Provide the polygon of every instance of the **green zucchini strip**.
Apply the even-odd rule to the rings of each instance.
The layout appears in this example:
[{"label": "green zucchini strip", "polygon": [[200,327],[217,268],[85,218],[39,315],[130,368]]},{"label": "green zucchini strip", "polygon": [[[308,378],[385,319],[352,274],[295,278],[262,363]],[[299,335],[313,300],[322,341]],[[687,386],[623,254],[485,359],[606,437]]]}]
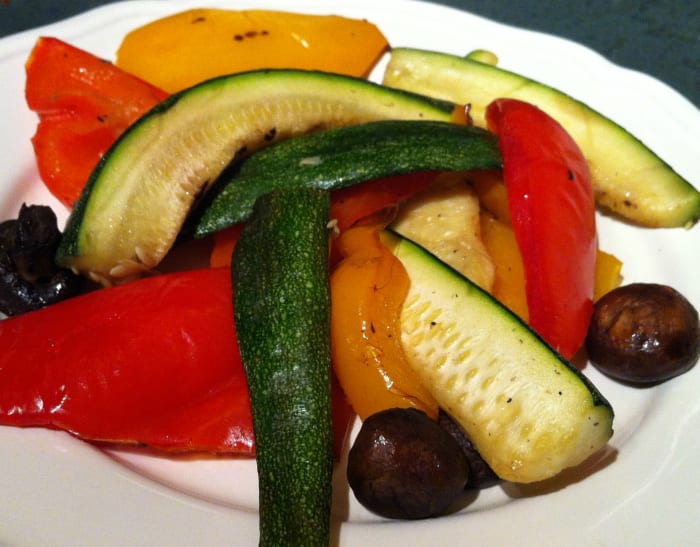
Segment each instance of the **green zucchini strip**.
[{"label": "green zucchini strip", "polygon": [[330,203],[328,191],[315,189],[293,188],[276,190],[259,198],[234,252],[232,266],[235,324],[250,392],[256,441],[260,502],[260,545],[328,545],[330,532],[331,482],[333,461],[330,386],[331,365],[330,342],[330,297],[328,277],[328,238],[327,227]]},{"label": "green zucchini strip", "polygon": [[502,162],[495,136],[483,129],[438,121],[426,121],[384,120],[338,128],[326,129],[283,141],[259,151],[241,162],[228,176],[218,182],[208,205],[196,223],[196,237],[202,237],[247,219],[257,198],[278,186],[302,186],[337,189],[370,180],[418,171],[432,171],[486,169],[501,168]]}]

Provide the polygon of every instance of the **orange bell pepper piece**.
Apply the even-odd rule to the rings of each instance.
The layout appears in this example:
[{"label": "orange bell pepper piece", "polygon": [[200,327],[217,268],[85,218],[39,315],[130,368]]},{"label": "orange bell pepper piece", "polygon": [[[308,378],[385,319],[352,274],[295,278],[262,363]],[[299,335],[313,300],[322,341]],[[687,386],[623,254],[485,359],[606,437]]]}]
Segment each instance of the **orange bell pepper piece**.
[{"label": "orange bell pepper piece", "polygon": [[388,47],[388,42],[376,26],[366,20],[327,15],[316,15],[263,10],[192,9],[157,20],[131,31],[124,39],[117,53],[117,66],[171,92],[175,92],[216,76],[263,68],[293,68],[325,71],[365,77]]},{"label": "orange bell pepper piece", "polygon": [[209,260],[210,267],[230,267],[233,251],[242,231],[244,224],[240,223],[222,230],[213,234],[213,245]]},{"label": "orange bell pepper piece", "polygon": [[484,244],[493,261],[495,268],[494,282],[491,292],[494,297],[520,317],[523,321],[527,322],[529,317],[525,286],[525,276],[522,258],[513,230],[509,223],[503,221],[487,212],[483,212],[481,216],[481,233]]}]

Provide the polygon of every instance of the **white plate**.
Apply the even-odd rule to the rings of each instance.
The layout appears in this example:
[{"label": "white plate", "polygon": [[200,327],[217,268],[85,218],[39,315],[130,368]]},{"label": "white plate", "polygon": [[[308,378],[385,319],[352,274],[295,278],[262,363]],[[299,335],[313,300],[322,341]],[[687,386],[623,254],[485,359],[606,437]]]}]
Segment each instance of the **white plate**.
[{"label": "white plate", "polygon": [[[584,478],[575,475],[545,488],[495,488],[482,492],[461,514],[421,522],[390,522],[377,519],[355,503],[339,471],[336,478],[334,537],[340,545],[444,545],[448,544],[503,545],[696,545],[700,534],[697,510],[700,505],[700,472],[695,460],[700,448],[700,367],[666,384],[650,389],[630,389],[604,378],[589,366],[585,371],[613,403],[617,415],[610,453],[597,471]],[[114,545],[252,545],[257,543],[257,497],[254,462],[219,459],[187,461],[128,451],[103,451],[60,432],[0,428],[0,544],[41,546]],[[586,48],[558,38],[503,26],[461,11],[411,0],[307,0],[294,3],[294,11],[365,17],[377,23],[394,45],[408,45],[462,54],[479,47],[497,51],[502,66],[549,83],[585,101],[632,131],[690,181],[700,181],[697,145],[700,140],[700,113],[692,104],[665,85],[649,77],[617,67]],[[0,141],[0,220],[15,215],[21,202],[51,204],[65,219],[65,212],[38,182],[30,140],[37,122],[23,101],[24,62],[38,35],[54,35],[106,58],[112,59],[122,36],[133,27],[171,12],[199,5],[226,5],[224,1],[133,1],[107,6],[66,21],[0,40],[0,109],[3,125]],[[600,218],[601,246],[624,260],[625,281],[645,280],[671,284],[700,308],[700,285],[694,278],[699,267],[700,230],[643,230]],[[236,2],[236,8],[288,9],[282,0]]]}]

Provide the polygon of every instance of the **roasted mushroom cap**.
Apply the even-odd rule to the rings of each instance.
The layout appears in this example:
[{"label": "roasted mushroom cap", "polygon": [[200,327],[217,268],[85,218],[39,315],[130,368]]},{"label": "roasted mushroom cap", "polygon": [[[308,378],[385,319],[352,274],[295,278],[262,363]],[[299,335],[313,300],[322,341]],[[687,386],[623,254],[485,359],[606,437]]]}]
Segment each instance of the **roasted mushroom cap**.
[{"label": "roasted mushroom cap", "polygon": [[663,285],[647,283],[635,283],[620,287],[603,296],[596,304],[587,335],[586,346],[589,358],[594,365],[606,374],[619,380],[636,384],[649,384],[664,381],[683,373],[693,367],[700,354],[700,326],[697,312],[690,302],[673,288]]},{"label": "roasted mushroom cap", "polygon": [[463,491],[468,479],[468,466],[461,449],[454,438],[423,412],[413,409],[400,409],[396,408],[376,413],[365,420],[349,454],[347,475],[349,483],[358,501],[374,513],[388,518],[405,519],[418,519],[436,516],[446,513]]}]

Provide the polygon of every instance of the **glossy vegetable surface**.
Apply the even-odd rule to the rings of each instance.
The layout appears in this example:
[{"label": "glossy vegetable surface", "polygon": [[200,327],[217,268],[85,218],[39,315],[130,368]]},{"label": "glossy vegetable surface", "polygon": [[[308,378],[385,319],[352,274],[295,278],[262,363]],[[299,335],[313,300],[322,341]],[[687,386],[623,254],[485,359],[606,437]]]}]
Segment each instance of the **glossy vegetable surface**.
[{"label": "glossy vegetable surface", "polygon": [[378,29],[367,21],[331,16],[318,16],[259,10],[241,11],[209,9],[195,9],[159,20],[131,32],[122,42],[115,64],[53,37],[39,37],[27,63],[27,81],[25,93],[28,105],[40,115],[40,123],[33,141],[40,175],[52,193],[68,207],[72,207],[98,161],[120,134],[136,119],[171,93],[213,77],[253,69],[276,67],[323,70],[354,76],[365,76],[387,46],[386,40]]},{"label": "glossy vegetable surface", "polygon": [[57,218],[52,209],[47,206],[22,204],[17,217],[0,223],[0,313],[10,316],[18,315],[44,307],[77,295],[84,287],[84,279],[68,270],[58,268],[54,262],[54,255],[61,237],[57,224]]},{"label": "glossy vegetable surface", "polygon": [[700,324],[697,311],[687,298],[671,287],[652,283],[632,283],[617,288],[603,296],[596,304],[586,340],[586,346],[591,362],[604,373],[615,379],[640,385],[647,385],[665,381],[688,371],[695,365],[700,355]]},{"label": "glossy vegetable surface", "polygon": [[[428,172],[419,172],[368,181],[334,191],[331,195],[330,217],[334,229],[341,233],[347,230],[360,220],[385,209],[398,207],[400,203],[426,188],[434,178],[434,173]],[[230,265],[232,253],[244,224],[240,223],[218,231],[213,234],[214,243],[210,258],[210,265],[213,267]],[[331,262],[333,266],[338,259],[337,245],[332,245]]]},{"label": "glossy vegetable surface", "polygon": [[[495,169],[501,167],[501,157],[494,136],[483,129],[441,121],[397,120],[379,120],[316,131],[272,145],[251,155],[219,183],[221,187],[208,205],[197,225],[196,235],[203,236],[238,222],[246,220],[257,197],[277,187],[307,186],[335,190],[367,181],[421,171]],[[401,184],[405,179],[396,177],[394,182]]]},{"label": "glossy vegetable surface", "polygon": [[388,46],[388,42],[379,29],[367,20],[328,15],[317,15],[267,10],[232,10],[199,8],[181,12],[152,22],[133,30],[124,38],[117,52],[116,65],[170,92],[176,92],[216,76],[263,68],[294,68],[332,72],[360,77],[365,77]]},{"label": "glossy vegetable surface", "polygon": [[322,127],[335,127],[385,119],[424,120],[450,120],[455,105],[389,89],[362,79],[328,73],[281,69],[255,71],[216,78],[171,96],[141,118],[120,137],[91,176],[69,218],[57,257],[59,263],[88,275],[105,284],[128,280],[156,267],[172,246],[191,210],[230,163],[276,141],[300,135]]},{"label": "glossy vegetable surface", "polygon": [[[558,121],[575,140],[589,162],[598,205],[632,222],[649,227],[691,227],[700,217],[700,192],[646,145],[615,122],[576,99],[544,84],[473,58],[411,48],[395,47],[392,51],[383,81],[386,85],[470,105],[470,113],[476,126],[486,126],[486,111],[489,104],[497,98],[512,98],[536,105]],[[476,58],[485,59],[480,53]]]},{"label": "glossy vegetable surface", "polygon": [[40,121],[33,142],[39,173],[50,191],[66,206],[71,207],[77,199],[92,171],[102,156],[122,132],[140,116],[167,96],[165,92],[146,82],[87,52],[55,38],[43,37],[38,39],[26,64],[27,77],[25,94],[28,106],[38,114]]},{"label": "glossy vegetable surface", "polygon": [[409,361],[444,411],[457,421],[487,463],[500,478],[515,482],[534,482],[553,477],[566,468],[578,465],[605,446],[612,433],[613,412],[609,403],[584,375],[550,347],[528,326],[475,284],[409,240],[384,232],[381,239],[399,259],[406,269],[410,280],[409,289],[400,317],[402,343]]},{"label": "glossy vegetable surface", "polygon": [[355,411],[363,419],[380,411],[392,408],[417,408],[437,419],[438,404],[408,363],[401,344],[399,317],[408,288],[408,277],[401,263],[380,241],[378,231],[382,226],[369,225],[352,228],[341,235],[337,245],[343,258],[331,276],[332,313],[331,322],[333,366],[341,385]]},{"label": "glossy vegetable surface", "polygon": [[342,232],[353,226],[357,221],[376,213],[388,207],[397,207],[410,197],[415,195],[426,188],[435,179],[435,172],[416,172],[382,178],[343,188],[332,193],[331,198],[331,219],[336,222],[336,228]]},{"label": "glossy vegetable surface", "polygon": [[489,105],[486,115],[489,126],[497,134],[504,161],[504,178],[507,189],[511,221],[523,260],[530,325],[556,349],[570,359],[583,344],[593,307],[597,243],[594,196],[587,163],[575,142],[557,122],[535,106],[514,99],[499,99]]},{"label": "glossy vegetable surface", "polygon": [[119,287],[97,291],[0,323],[0,424],[21,426],[47,426],[66,430],[86,439],[111,442],[132,442],[174,451],[197,450],[251,455],[255,449],[247,387],[236,340],[232,316],[231,285],[227,269],[207,269],[153,277]]},{"label": "glossy vegetable surface", "polygon": [[429,187],[406,202],[390,225],[391,229],[421,246],[428,249],[438,258],[471,280],[485,290],[490,291],[493,285],[494,275],[494,264],[484,245],[481,232],[480,213],[481,205],[469,179],[469,174],[462,171],[439,173]]},{"label": "glossy vegetable surface", "polygon": [[[526,321],[528,320],[528,311],[525,287],[525,277],[521,254],[510,221],[510,212],[508,208],[507,190],[500,174],[490,173],[470,173],[470,180],[474,186],[482,205],[481,222],[481,236],[495,267],[494,283],[492,293],[497,299]],[[594,301],[621,284],[623,263],[614,255],[598,249],[596,259],[594,291]]]},{"label": "glossy vegetable surface", "polygon": [[368,509],[386,518],[405,519],[418,519],[441,516],[446,513],[463,492],[468,481],[469,469],[465,455],[456,440],[433,419],[413,408],[390,408],[367,417],[349,453],[347,475],[349,483],[356,498]]},{"label": "glossy vegetable surface", "polygon": [[[170,452],[204,452],[253,457],[255,448],[249,397],[233,325],[229,268],[214,268],[157,276],[114,288],[96,291],[0,323],[0,425],[65,429],[83,439],[122,444],[140,444]],[[334,456],[339,457],[354,415],[335,379],[332,386]]]}]

